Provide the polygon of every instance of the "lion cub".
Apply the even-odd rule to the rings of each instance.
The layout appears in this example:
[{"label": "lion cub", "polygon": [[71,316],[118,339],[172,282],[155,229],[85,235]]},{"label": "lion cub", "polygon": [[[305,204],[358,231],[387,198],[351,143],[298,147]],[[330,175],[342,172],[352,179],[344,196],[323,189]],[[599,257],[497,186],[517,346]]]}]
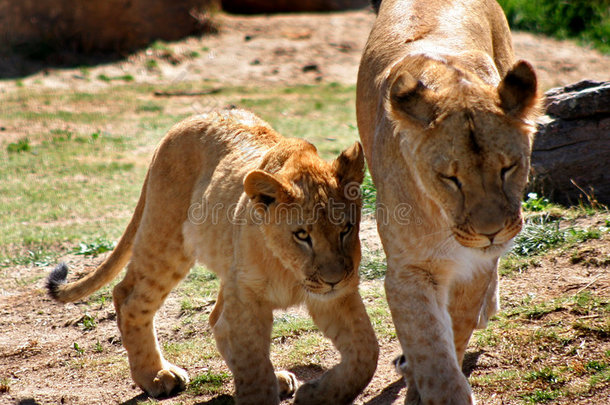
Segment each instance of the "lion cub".
[{"label": "lion cub", "polygon": [[253,114],[242,110],[227,110],[187,119],[172,128],[156,150],[132,219],[114,251],[98,269],[81,280],[64,285],[68,268],[61,264],[49,275],[48,288],[52,296],[60,302],[75,301],[92,293],[112,280],[129,261],[126,277],[114,288],[113,297],[123,344],[127,350],[133,380],[148,394],[155,397],[170,394],[185,387],[188,382],[187,373],[164,359],[160,352],[152,318],[174,286],[185,277],[196,260],[217,273],[221,281],[218,299],[209,319],[219,350],[233,373],[238,404],[278,404],[281,394],[290,395],[296,390],[296,376],[287,372],[275,373],[269,357],[273,309],[305,303],[315,323],[340,351],[341,362],[318,379],[304,384],[296,391],[295,404],[350,403],[369,382],[376,368],[378,347],[373,330],[358,292],[358,268],[361,256],[359,236],[360,200],[353,192],[363,180],[364,158],[359,142],[344,151],[331,163],[321,161],[314,146],[304,140],[284,138]]}]

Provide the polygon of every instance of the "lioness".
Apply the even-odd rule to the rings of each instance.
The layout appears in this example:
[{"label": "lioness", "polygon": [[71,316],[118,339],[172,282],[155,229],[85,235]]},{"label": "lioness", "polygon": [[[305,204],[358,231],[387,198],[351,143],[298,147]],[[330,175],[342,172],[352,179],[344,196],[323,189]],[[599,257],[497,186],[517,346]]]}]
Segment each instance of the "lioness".
[{"label": "lioness", "polygon": [[388,260],[385,288],[396,330],[404,355],[396,364],[409,385],[406,404],[469,404],[474,402],[469,385],[461,370],[465,349],[475,327],[483,327],[497,309],[497,263],[522,225],[520,203],[528,173],[534,129],[532,121],[537,112],[537,81],[532,67],[525,61],[514,62],[509,29],[501,8],[494,0],[383,0],[362,57],[357,83],[357,116],[360,135],[373,180],[378,190],[378,229]]},{"label": "lioness", "polygon": [[217,302],[209,318],[219,351],[234,374],[237,404],[278,404],[281,394],[292,394],[296,388],[296,377],[288,372],[275,373],[269,357],[273,309],[305,303],[316,324],[341,352],[341,362],[318,379],[302,385],[296,392],[295,404],[349,404],[369,382],[376,367],[378,348],[375,335],[358,292],[358,268],[361,256],[359,236],[360,200],[355,191],[363,179],[364,156],[359,143],[346,150],[331,164],[320,159],[314,146],[304,140],[283,138],[265,122],[244,110],[228,110],[185,120],[173,127],[159,145],[152,160],[135,213],[114,251],[98,269],[81,280],[66,285],[67,267],[61,264],[49,275],[48,286],[51,295],[60,302],[75,301],[92,293],[113,279],[129,260],[126,276],[114,289],[113,296],[123,344],[127,350],[132,377],[137,384],[152,397],[167,395],[184,388],[188,381],[187,373],[164,359],[159,350],[152,318],[174,286],[186,276],[196,260],[218,274],[221,284]]}]

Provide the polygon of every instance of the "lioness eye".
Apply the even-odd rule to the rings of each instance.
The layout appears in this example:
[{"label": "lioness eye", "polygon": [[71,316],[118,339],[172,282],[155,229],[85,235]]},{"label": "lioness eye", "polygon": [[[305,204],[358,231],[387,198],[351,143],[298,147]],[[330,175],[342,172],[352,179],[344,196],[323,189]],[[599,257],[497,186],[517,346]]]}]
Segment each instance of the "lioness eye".
[{"label": "lioness eye", "polygon": [[456,176],[447,176],[439,173],[439,177],[447,184],[452,188],[454,188],[456,191],[461,189],[462,185],[462,184]]},{"label": "lioness eye", "polygon": [[293,234],[296,240],[301,242],[305,242],[310,245],[311,245],[311,238],[308,232],[302,229],[299,229]]},{"label": "lioness eye", "polygon": [[514,172],[517,167],[517,164],[515,163],[511,165],[503,168],[501,170],[501,177],[502,181],[506,181],[507,178]]}]

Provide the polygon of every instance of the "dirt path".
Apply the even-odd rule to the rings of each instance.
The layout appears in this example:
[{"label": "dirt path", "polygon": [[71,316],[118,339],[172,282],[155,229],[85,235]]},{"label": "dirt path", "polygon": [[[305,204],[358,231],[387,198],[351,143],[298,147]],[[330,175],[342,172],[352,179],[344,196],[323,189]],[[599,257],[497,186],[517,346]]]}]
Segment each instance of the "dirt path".
[{"label": "dirt path", "polygon": [[[355,83],[360,56],[374,20],[374,13],[367,11],[355,11],[342,13],[243,17],[226,15],[218,16],[221,27],[220,34],[201,38],[195,37],[165,46],[161,44],[129,56],[126,60],[87,68],[51,69],[18,59],[0,60],[0,70],[7,72],[18,69],[38,72],[22,80],[22,83],[54,88],[68,88],[87,90],[109,86],[109,82],[99,79],[101,74],[110,79],[128,76],[136,81],[163,85],[204,80],[221,85],[283,85],[328,82]],[[539,37],[526,33],[514,33],[514,43],[517,57],[530,61],[537,68],[542,89],[563,85],[583,79],[606,80],[610,78],[610,56],[578,46],[572,42]],[[15,81],[0,81],[0,91],[16,87]]]}]

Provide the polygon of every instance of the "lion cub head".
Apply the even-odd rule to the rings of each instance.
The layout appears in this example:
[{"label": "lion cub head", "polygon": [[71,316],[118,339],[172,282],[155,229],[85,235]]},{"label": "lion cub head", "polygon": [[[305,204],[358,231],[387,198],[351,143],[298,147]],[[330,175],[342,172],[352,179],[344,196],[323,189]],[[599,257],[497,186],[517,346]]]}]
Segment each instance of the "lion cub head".
[{"label": "lion cub head", "polygon": [[400,138],[401,152],[420,190],[410,192],[427,196],[419,201],[432,200],[451,229],[455,240],[465,247],[496,253],[504,249],[522,227],[521,200],[528,174],[534,129],[532,122],[537,110],[537,88],[535,72],[527,62],[519,61],[496,86],[484,82],[455,63],[423,57],[408,64],[395,67],[388,99],[396,133]]},{"label": "lion cub head", "polygon": [[320,159],[314,146],[303,140],[287,139],[276,146],[267,154],[259,168],[248,173],[244,181],[244,189],[250,200],[253,222],[260,227],[266,245],[287,269],[291,270],[304,289],[310,294],[329,297],[358,282],[358,268],[361,256],[359,236],[361,201],[359,190],[364,174],[364,156],[359,142],[341,153],[337,159],[329,163]]}]

